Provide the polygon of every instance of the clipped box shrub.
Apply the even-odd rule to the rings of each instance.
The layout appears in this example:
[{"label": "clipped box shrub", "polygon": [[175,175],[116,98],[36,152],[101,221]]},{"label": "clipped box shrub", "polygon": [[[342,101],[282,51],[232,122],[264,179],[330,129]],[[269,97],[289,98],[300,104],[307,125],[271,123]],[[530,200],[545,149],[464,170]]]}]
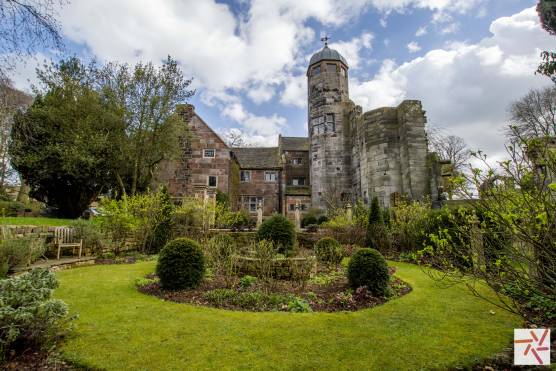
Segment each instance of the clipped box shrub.
[{"label": "clipped box shrub", "polygon": [[301,227],[304,228],[305,228],[310,225],[314,225],[318,224],[318,220],[316,216],[311,214],[308,214],[304,216],[301,221]]},{"label": "clipped box shrub", "polygon": [[273,243],[278,248],[278,253],[287,254],[293,250],[296,238],[295,226],[290,220],[283,216],[277,214],[267,219],[262,223],[257,232],[257,238],[259,241],[266,240]]},{"label": "clipped box shrub", "polygon": [[325,237],[316,242],[314,250],[318,260],[324,263],[332,265],[338,265],[341,261],[343,257],[343,251],[342,247],[338,241],[333,238],[329,237]]},{"label": "clipped box shrub", "polygon": [[160,279],[161,286],[166,289],[175,290],[193,288],[197,287],[201,282],[205,272],[205,260],[201,248],[197,242],[187,238],[178,238],[166,244],[160,252],[156,269],[156,273]]},{"label": "clipped box shrub", "polygon": [[379,251],[369,248],[363,248],[354,253],[348,265],[348,279],[351,287],[354,289],[361,287],[366,286],[370,293],[375,296],[386,296],[388,293],[388,286],[389,278],[388,269],[386,261]]}]

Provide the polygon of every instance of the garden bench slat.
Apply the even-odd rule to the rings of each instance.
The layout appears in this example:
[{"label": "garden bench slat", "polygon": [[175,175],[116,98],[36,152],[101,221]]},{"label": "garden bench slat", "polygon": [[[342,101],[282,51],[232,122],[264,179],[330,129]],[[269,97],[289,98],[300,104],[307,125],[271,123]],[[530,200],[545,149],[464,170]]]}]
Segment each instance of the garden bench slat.
[{"label": "garden bench slat", "polygon": [[54,231],[55,243],[57,247],[57,260],[60,260],[61,247],[72,247],[72,253],[77,247],[79,252],[78,255],[80,259],[82,255],[83,240],[81,239],[78,241],[74,239],[74,231],[72,228],[64,227],[56,227]]}]

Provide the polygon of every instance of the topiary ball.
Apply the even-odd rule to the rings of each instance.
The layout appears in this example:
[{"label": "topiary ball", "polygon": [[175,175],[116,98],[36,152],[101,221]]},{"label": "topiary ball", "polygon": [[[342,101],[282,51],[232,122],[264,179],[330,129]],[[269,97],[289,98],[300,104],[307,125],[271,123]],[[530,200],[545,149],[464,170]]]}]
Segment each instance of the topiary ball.
[{"label": "topiary ball", "polygon": [[387,296],[389,279],[388,269],[386,261],[379,251],[369,248],[363,248],[354,253],[348,265],[348,278],[350,285],[353,289],[364,286],[375,296]]},{"label": "topiary ball", "polygon": [[309,215],[311,214],[304,216],[301,221],[301,227],[304,228],[310,225],[312,225],[317,224],[318,220],[314,215]]},{"label": "topiary ball", "polygon": [[325,237],[316,242],[314,247],[315,253],[319,261],[329,264],[334,265],[338,265],[341,261],[343,257],[343,251],[342,247],[338,241],[333,238],[329,237]]},{"label": "topiary ball", "polygon": [[204,257],[201,248],[197,242],[187,238],[178,238],[166,244],[159,254],[156,273],[160,279],[160,282],[163,288],[171,290],[177,290],[197,287],[202,280],[205,270],[205,266]]},{"label": "topiary ball", "polygon": [[272,242],[277,248],[279,253],[286,254],[292,250],[295,242],[296,237],[295,226],[289,219],[281,215],[275,215],[263,221],[257,232],[257,240],[266,240]]}]

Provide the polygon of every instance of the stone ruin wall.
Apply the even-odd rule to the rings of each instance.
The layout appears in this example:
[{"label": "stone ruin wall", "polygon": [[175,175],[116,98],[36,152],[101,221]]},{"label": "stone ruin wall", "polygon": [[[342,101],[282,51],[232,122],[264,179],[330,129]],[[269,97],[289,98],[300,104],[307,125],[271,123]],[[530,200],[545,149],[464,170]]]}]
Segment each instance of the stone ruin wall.
[{"label": "stone ruin wall", "polygon": [[354,195],[368,202],[375,196],[379,197],[381,204],[386,207],[390,206],[391,194],[396,193],[405,194],[412,199],[421,199],[430,192],[429,185],[430,170],[427,161],[427,146],[425,130],[426,117],[419,101],[405,101],[396,108],[381,108],[369,111],[362,114],[360,108],[352,103],[346,106],[346,117],[349,117],[352,128],[350,135],[352,144],[351,153],[353,164],[353,187]]}]

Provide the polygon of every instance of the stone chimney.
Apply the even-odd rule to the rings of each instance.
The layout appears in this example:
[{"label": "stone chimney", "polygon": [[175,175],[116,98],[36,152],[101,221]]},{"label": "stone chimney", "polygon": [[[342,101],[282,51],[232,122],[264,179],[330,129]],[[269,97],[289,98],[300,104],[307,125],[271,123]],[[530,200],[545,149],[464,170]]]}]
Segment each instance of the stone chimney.
[{"label": "stone chimney", "polygon": [[176,112],[183,118],[185,122],[189,122],[194,114],[195,112],[195,108],[193,105],[189,104],[179,104],[177,105],[176,106]]}]

